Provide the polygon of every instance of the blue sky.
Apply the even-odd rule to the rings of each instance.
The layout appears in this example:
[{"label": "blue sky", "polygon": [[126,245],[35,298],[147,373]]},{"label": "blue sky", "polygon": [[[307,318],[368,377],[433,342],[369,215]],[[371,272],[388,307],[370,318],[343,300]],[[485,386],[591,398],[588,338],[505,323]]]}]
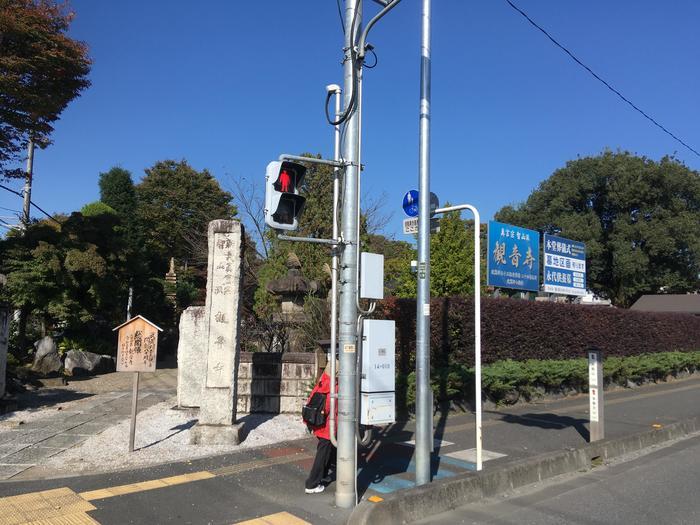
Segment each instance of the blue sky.
[{"label": "blue sky", "polygon": [[[93,60],[92,87],[70,105],[57,124],[51,147],[36,154],[33,200],[50,212],[71,212],[98,198],[98,174],[117,164],[131,171],[138,182],[145,169],[160,159],[186,159],[197,169],[207,168],[230,190],[230,176],[262,181],[266,164],[282,153],[317,152],[332,156],[332,131],[323,114],[324,86],[342,81],[342,36],[335,0],[249,1],[122,0],[118,1],[71,0],[76,16],[70,35],[88,43]],[[700,159],[657,129],[587,74],[501,0],[433,0],[432,190],[445,202],[475,204],[486,221],[502,206],[523,201],[536,186],[569,159],[618,148],[655,158],[672,153],[694,169],[700,169]],[[700,148],[700,122],[697,99],[700,88],[700,31],[700,4],[692,1],[588,1],[520,0],[515,2],[608,81],[696,149]],[[418,183],[418,127],[420,0],[404,0],[369,35],[380,60],[377,68],[365,72],[363,130],[363,193],[384,203],[384,212],[393,214],[384,231],[401,239],[402,195]],[[20,198],[1,191],[0,208],[20,209]],[[378,6],[367,0],[366,13],[375,13]]]}]

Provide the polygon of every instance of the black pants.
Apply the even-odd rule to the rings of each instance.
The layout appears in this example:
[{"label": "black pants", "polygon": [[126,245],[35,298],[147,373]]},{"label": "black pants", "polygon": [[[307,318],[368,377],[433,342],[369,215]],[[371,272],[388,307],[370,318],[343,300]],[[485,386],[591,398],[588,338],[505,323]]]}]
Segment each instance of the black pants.
[{"label": "black pants", "polygon": [[329,469],[334,461],[336,453],[336,449],[328,439],[318,438],[317,450],[313,465],[309,474],[309,476],[305,483],[306,488],[310,489],[319,485],[324,477],[328,475]]}]

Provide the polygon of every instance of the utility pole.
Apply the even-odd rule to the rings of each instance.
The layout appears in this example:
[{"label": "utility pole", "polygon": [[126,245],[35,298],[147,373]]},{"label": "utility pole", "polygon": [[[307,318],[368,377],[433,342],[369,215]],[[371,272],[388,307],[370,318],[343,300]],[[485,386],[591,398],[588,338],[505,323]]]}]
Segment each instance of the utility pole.
[{"label": "utility pole", "polygon": [[430,123],[431,73],[430,31],[431,27],[431,0],[423,0],[422,7],[420,98],[419,135],[419,210],[418,233],[418,274],[416,328],[416,431],[415,435],[416,469],[416,486],[431,482],[431,455],[433,435],[432,428],[432,395],[430,383],[430,223],[431,219],[430,198]]},{"label": "utility pole", "polygon": [[[356,368],[357,350],[357,293],[356,270],[358,260],[357,217],[358,197],[357,192],[359,173],[359,114],[354,108],[345,122],[345,140],[343,146],[342,156],[346,164],[343,181],[342,232],[343,244],[340,265],[339,341],[340,359],[340,368],[338,402],[336,505],[341,508],[350,508],[356,505],[356,456],[357,452],[356,437],[357,415],[355,411],[357,386]],[[343,93],[345,111],[354,104],[357,109],[360,92],[358,84],[360,62],[355,59],[356,36],[360,33],[362,20],[361,3],[356,0],[345,0],[344,84]]]},{"label": "utility pole", "polygon": [[23,192],[23,207],[22,222],[25,229],[29,226],[30,218],[31,190],[32,185],[33,167],[34,149],[35,147],[33,139],[30,139],[28,146],[28,154],[26,168],[25,182]]}]

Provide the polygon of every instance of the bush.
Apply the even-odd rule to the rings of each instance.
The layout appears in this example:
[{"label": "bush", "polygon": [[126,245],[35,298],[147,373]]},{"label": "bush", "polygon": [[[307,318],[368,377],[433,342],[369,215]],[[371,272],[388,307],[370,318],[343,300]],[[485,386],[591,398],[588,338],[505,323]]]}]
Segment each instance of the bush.
[{"label": "bush", "polygon": [[[503,360],[482,367],[482,394],[496,403],[503,403],[509,394],[530,399],[544,393],[588,392],[588,364],[585,358],[568,360],[529,360],[525,361]],[[685,371],[692,372],[700,370],[700,351],[686,352],[667,352],[627,357],[616,357],[604,358],[603,370],[605,383],[625,386],[627,382],[658,381]],[[452,365],[446,368],[433,370],[431,384],[435,399],[441,402],[472,403],[474,395],[474,369],[463,365]],[[404,414],[415,406],[415,371],[405,376],[397,375],[397,391],[403,384],[406,388],[406,405],[401,405],[397,402],[399,412]]]}]

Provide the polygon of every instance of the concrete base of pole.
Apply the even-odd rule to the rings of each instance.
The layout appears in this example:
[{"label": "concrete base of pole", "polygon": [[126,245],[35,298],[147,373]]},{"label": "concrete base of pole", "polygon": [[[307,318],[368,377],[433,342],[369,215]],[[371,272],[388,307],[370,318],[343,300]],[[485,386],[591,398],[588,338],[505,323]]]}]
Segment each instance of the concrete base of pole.
[{"label": "concrete base of pole", "polygon": [[338,490],[339,486],[336,490],[335,501],[337,507],[346,509],[350,508],[354,508],[356,505],[356,497],[354,491],[354,486],[347,492]]},{"label": "concrete base of pole", "polygon": [[231,425],[197,425],[193,428],[191,440],[191,444],[208,445],[228,445],[232,444],[237,445],[240,443],[243,423]]}]

